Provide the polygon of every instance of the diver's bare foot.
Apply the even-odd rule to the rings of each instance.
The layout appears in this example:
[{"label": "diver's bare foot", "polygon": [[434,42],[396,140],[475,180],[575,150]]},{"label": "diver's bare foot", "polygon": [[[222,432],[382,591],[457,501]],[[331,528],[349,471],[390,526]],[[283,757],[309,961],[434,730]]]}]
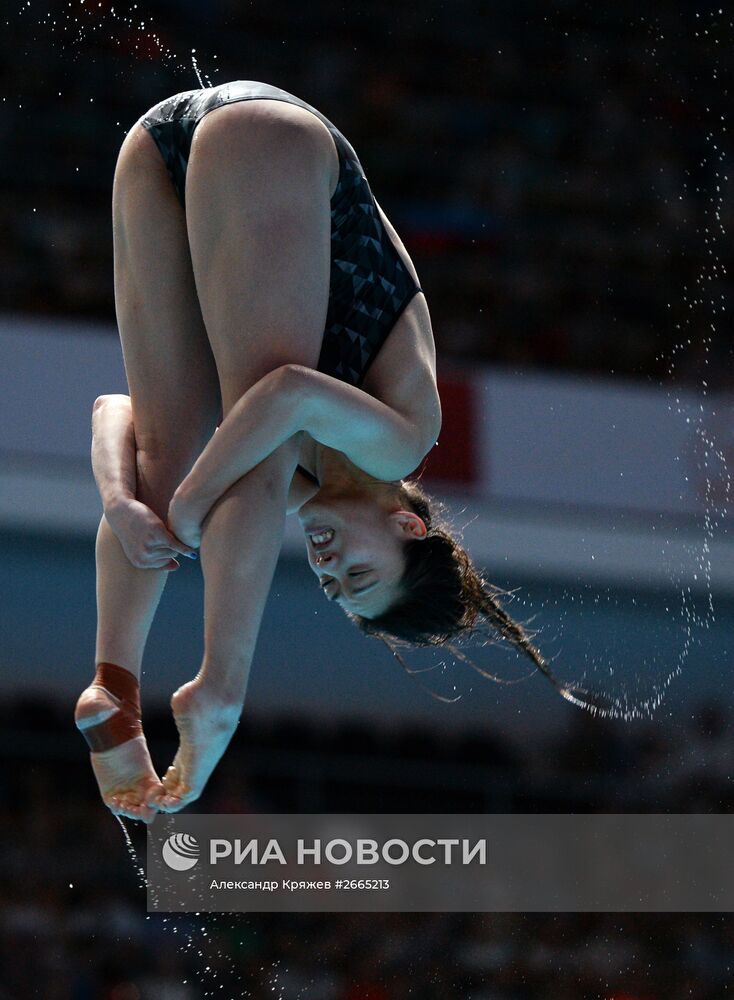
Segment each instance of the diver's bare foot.
[{"label": "diver's bare foot", "polygon": [[[138,734],[116,746],[90,753],[91,763],[103,801],[114,814],[151,823],[158,811],[147,803],[163,788],[160,780],[154,770],[142,728],[133,725],[129,719],[129,728],[134,731],[138,729]],[[117,721],[120,713],[126,713],[126,706],[106,689],[94,683],[80,694],[76,707],[75,720],[77,727],[83,734],[94,727],[102,727],[111,720]]]},{"label": "diver's bare foot", "polygon": [[171,698],[171,706],[180,737],[180,745],[172,764],[163,778],[163,791],[147,801],[163,812],[176,812],[200,796],[213,770],[225,751],[238,724],[243,704],[225,703],[215,695],[197,678],[178,689]]}]

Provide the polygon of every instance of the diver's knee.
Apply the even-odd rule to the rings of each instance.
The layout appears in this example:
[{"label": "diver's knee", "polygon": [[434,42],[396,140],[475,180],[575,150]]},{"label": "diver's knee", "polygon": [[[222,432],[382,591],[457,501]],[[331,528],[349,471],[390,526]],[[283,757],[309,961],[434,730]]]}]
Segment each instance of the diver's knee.
[{"label": "diver's knee", "polygon": [[150,508],[162,519],[166,519],[168,507],[176,488],[188,472],[197,455],[192,453],[183,454],[157,445],[153,447],[138,447],[136,454],[136,498]]}]

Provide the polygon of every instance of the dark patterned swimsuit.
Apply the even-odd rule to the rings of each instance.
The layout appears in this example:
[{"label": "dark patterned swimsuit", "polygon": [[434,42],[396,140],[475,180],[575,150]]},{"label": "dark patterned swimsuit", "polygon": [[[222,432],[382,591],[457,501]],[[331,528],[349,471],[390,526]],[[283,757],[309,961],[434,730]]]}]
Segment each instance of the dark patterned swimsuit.
[{"label": "dark patterned swimsuit", "polygon": [[339,180],[331,202],[331,263],[328,308],[318,370],[354,385],[361,385],[369,367],[408,303],[421,288],[415,283],[383,225],[363,169],[353,148],[339,130],[314,107],[279,88],[255,81],[237,81],[213,87],[180,93],[158,104],[139,120],[155,140],[164,160],[181,204],[185,206],[185,178],[194,130],[204,116],[214,109],[237,101],[260,98],[284,101],[309,110],[327,126],[335,142],[340,164]]}]

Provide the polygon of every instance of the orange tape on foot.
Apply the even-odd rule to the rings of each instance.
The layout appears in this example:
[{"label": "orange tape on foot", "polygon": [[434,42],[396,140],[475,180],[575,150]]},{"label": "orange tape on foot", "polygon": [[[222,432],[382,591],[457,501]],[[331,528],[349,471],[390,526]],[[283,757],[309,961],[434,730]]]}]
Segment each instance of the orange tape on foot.
[{"label": "orange tape on foot", "polygon": [[118,708],[113,715],[101,723],[82,729],[82,734],[92,752],[102,752],[118,746],[142,734],[140,695],[138,679],[129,671],[112,663],[99,663],[91,686],[103,688],[118,704]]}]

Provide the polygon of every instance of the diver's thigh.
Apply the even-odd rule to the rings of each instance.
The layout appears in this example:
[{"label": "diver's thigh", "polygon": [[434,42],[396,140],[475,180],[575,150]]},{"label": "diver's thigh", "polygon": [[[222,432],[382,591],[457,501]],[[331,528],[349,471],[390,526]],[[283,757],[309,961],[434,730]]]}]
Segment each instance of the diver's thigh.
[{"label": "diver's thigh", "polygon": [[139,122],[135,124],[123,143],[116,166],[112,195],[114,262],[115,307],[132,404],[137,443],[145,450],[188,453],[200,449],[214,430],[221,403],[216,368],[197,297],[188,244],[185,216],[153,139]]},{"label": "diver's thigh", "polygon": [[225,413],[249,386],[275,367],[289,362],[315,366],[318,361],[328,305],[330,266],[330,213],[331,135],[313,115],[275,101],[248,101],[222,107],[208,114],[195,132],[187,175],[186,214],[191,256],[202,313],[218,370]]}]

